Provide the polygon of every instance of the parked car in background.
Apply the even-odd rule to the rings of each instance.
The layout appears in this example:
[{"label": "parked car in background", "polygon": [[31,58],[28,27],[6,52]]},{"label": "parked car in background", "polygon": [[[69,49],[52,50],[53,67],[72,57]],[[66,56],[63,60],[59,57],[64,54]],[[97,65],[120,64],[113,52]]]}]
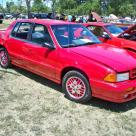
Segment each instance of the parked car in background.
[{"label": "parked car in background", "polygon": [[135,22],[129,19],[128,20],[126,16],[126,19],[120,19],[116,21],[118,22],[114,23],[114,24],[121,28],[125,31],[126,30],[130,27],[135,24]]},{"label": "parked car in background", "polygon": [[54,13],[31,13],[31,18],[44,19],[54,19],[53,14]]},{"label": "parked car in background", "polygon": [[92,97],[96,97],[110,101],[120,103],[128,101],[136,98],[136,54],[104,43],[100,42],[97,37],[92,34],[88,29],[80,24],[72,23],[61,21],[33,19],[34,20],[18,20],[14,22],[4,31],[0,31],[0,63],[3,68],[8,68],[12,64],[20,67],[42,76],[62,85],[62,88],[65,93],[66,97],[73,101],[80,102],[86,102],[92,98]]},{"label": "parked car in background", "polygon": [[11,14],[6,14],[4,17],[4,19],[12,19],[13,17],[13,15]]},{"label": "parked car in background", "polygon": [[41,19],[47,19],[48,14],[40,13],[36,13],[38,14],[34,14],[34,18]]},{"label": "parked car in background", "polygon": [[123,48],[127,49],[132,51],[132,50],[136,52],[136,44],[135,39],[136,41],[135,37],[136,39],[135,35],[132,35],[128,32],[130,32],[131,28],[126,31],[124,31],[120,28],[117,26],[113,24],[105,23],[101,22],[97,23],[97,22],[95,23],[85,23],[84,26],[85,26],[99,38],[103,43],[107,43],[113,45]]},{"label": "parked car in background", "polygon": [[23,14],[20,14],[19,17],[21,19],[28,19],[28,16]]}]

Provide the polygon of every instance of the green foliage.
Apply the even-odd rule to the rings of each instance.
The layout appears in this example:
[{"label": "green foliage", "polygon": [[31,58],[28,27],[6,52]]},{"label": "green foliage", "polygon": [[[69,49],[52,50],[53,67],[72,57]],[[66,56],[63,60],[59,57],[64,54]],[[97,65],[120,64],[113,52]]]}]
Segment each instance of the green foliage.
[{"label": "green foliage", "polygon": [[[64,12],[68,14],[81,14],[79,15],[87,14],[91,11],[94,11],[102,15],[108,15],[112,13],[116,15],[127,16],[136,16],[136,0],[84,0],[84,3],[81,2],[81,0],[56,0],[58,5],[56,9],[57,10],[60,12]],[[105,4],[102,4],[103,3]]]},{"label": "green foliage", "polygon": [[34,0],[33,6],[32,7],[32,11],[35,12],[39,13],[43,12],[47,12],[48,11],[48,7],[44,5],[43,1],[41,0]]},{"label": "green foliage", "polygon": [[4,9],[2,5],[0,3],[0,13],[3,13],[4,11]]},{"label": "green foliage", "polygon": [[90,10],[93,11],[95,11],[99,13],[100,12],[100,8],[99,1],[101,0],[87,0],[82,3],[81,0],[59,0],[58,2],[59,8],[58,6],[58,11],[62,13],[63,12],[67,13],[68,14],[78,14],[82,15],[84,14],[88,14]]},{"label": "green foliage", "polygon": [[[102,15],[108,15],[112,13],[118,16],[136,16],[136,0],[17,0],[18,2],[18,4],[16,4],[12,1],[14,0],[9,0],[11,1],[7,1],[6,6],[4,9],[1,4],[0,7],[0,12],[15,13],[26,13],[27,11],[28,7],[21,3],[25,2],[27,2],[26,3],[30,1],[30,3],[33,2],[33,4],[29,4],[33,6],[31,7],[29,7],[29,11],[30,10],[33,12],[43,12],[58,11],[59,13],[63,13],[75,15],[86,15],[90,13],[90,11],[94,11]],[[49,8],[47,7],[45,3],[49,2],[52,1],[51,7]]]},{"label": "green foliage", "polygon": [[136,9],[135,11],[136,5],[136,0],[134,3],[134,0],[110,0],[107,11],[107,13],[112,13],[116,15],[127,16],[135,16],[136,14]]}]

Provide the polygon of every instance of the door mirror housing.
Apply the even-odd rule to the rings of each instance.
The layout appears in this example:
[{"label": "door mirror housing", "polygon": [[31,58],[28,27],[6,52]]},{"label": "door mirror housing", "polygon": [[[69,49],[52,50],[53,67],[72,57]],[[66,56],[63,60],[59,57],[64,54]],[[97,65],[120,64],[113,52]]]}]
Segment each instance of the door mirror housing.
[{"label": "door mirror housing", "polygon": [[55,49],[54,45],[46,42],[44,42],[43,45],[43,47],[45,47],[49,49],[54,50]]},{"label": "door mirror housing", "polygon": [[111,39],[111,37],[107,34],[109,33],[103,32],[102,37],[105,39]]}]

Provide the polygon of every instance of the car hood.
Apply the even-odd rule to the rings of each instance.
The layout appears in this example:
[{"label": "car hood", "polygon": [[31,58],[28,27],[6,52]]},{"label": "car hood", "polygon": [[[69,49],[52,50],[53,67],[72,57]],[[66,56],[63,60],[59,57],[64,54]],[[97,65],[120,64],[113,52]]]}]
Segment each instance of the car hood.
[{"label": "car hood", "polygon": [[118,36],[119,37],[120,37],[125,33],[130,33],[130,31],[133,31],[131,30],[136,29],[136,24],[130,27]]},{"label": "car hood", "polygon": [[78,47],[70,48],[71,51],[75,53],[83,56],[89,59],[96,61],[113,69],[117,71],[118,72],[128,71],[129,70],[136,67],[136,55],[131,56],[129,52],[124,50],[125,49],[118,48],[114,46],[106,44],[97,44],[95,45],[84,46]]},{"label": "car hood", "polygon": [[136,42],[134,41],[128,40],[123,38],[113,37],[112,36],[113,40],[113,41],[117,41],[118,46],[120,46],[122,48],[130,50],[135,52],[136,54]]}]

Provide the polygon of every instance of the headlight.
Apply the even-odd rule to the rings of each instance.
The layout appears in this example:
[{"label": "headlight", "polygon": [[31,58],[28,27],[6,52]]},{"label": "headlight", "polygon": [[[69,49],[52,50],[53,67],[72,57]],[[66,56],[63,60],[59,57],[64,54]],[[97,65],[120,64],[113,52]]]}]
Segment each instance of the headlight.
[{"label": "headlight", "polygon": [[117,82],[128,80],[129,80],[129,73],[120,73],[122,74],[117,74]]},{"label": "headlight", "polygon": [[111,82],[119,82],[129,80],[129,73],[121,73],[117,74],[115,73],[111,73],[107,75],[104,79],[104,81]]}]

